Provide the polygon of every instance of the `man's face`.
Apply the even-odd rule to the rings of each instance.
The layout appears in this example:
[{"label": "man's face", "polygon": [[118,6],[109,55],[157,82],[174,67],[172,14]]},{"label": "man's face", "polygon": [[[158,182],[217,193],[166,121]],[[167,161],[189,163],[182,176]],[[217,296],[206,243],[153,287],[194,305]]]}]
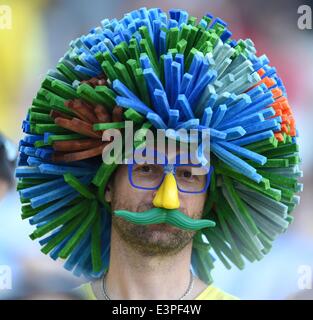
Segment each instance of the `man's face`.
[{"label": "man's face", "polygon": [[[172,255],[182,250],[193,238],[195,231],[190,231],[184,230],[165,224],[140,225],[134,224],[114,215],[112,216],[112,226],[122,239],[143,255],[147,256],[166,255]],[[116,171],[114,176],[105,195],[106,200],[111,203],[112,210],[126,210],[136,212],[142,212],[150,209],[154,207],[152,203],[157,190],[144,190],[133,187],[130,183],[128,177],[128,170],[127,165],[120,165]],[[206,198],[206,193],[192,194],[179,192],[180,211],[192,218],[197,219],[201,218],[204,205]]]}]

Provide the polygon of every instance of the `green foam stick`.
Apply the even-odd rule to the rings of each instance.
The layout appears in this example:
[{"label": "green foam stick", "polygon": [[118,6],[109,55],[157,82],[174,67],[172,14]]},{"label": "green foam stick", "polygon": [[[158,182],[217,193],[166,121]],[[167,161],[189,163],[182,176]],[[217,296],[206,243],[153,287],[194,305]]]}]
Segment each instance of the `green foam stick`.
[{"label": "green foam stick", "polygon": [[177,42],[178,42],[179,34],[179,29],[176,27],[169,29],[168,33],[167,42],[167,52],[170,49],[176,48]]},{"label": "green foam stick", "polygon": [[60,62],[56,65],[56,69],[62,73],[68,80],[72,82],[76,80],[80,77],[79,76],[67,67],[64,63]]},{"label": "green foam stick", "polygon": [[236,191],[231,180],[231,179],[226,176],[223,179],[228,194],[232,200],[232,201],[236,206],[239,210],[243,219],[243,223],[247,225],[248,229],[252,232],[252,235],[257,235],[259,231],[244,204],[241,200]]},{"label": "green foam stick", "polygon": [[116,79],[118,78],[118,76],[112,65],[107,61],[103,61],[101,65],[102,68],[104,72],[108,79],[112,82]]},{"label": "green foam stick", "polygon": [[101,217],[99,213],[98,213],[94,223],[92,227],[91,240],[91,256],[93,271],[94,272],[96,273],[101,271],[102,267],[101,248]]},{"label": "green foam stick", "polygon": [[104,102],[105,106],[109,108],[109,111],[112,111],[114,106],[116,105],[115,100],[116,94],[110,89],[106,86],[96,86],[95,88],[95,92],[102,97],[102,98]]},{"label": "green foam stick", "polygon": [[125,48],[122,43],[119,43],[113,50],[113,54],[118,58],[120,62],[125,64],[126,62],[129,58],[125,49]]},{"label": "green foam stick", "polygon": [[132,92],[136,92],[136,89],[133,83],[129,73],[125,65],[119,62],[116,62],[114,65],[114,69],[117,75],[118,75],[118,79],[120,79]]},{"label": "green foam stick", "polygon": [[106,100],[99,94],[95,91],[96,90],[86,83],[82,83],[77,89],[77,94],[86,101],[92,104],[106,104]]},{"label": "green foam stick", "polygon": [[125,122],[111,122],[109,123],[102,123],[94,124],[93,126],[93,130],[97,131],[99,130],[116,129],[120,129],[125,127]]},{"label": "green foam stick", "polygon": [[87,138],[83,135],[77,134],[68,134],[66,135],[50,135],[48,138],[48,143],[51,144],[56,141],[65,141],[81,139]]},{"label": "green foam stick", "polygon": [[81,223],[82,223],[86,216],[87,212],[82,212],[81,215],[80,215],[76,217],[71,221],[62,227],[62,228],[59,233],[50,240],[41,250],[44,254],[47,254],[59,244],[67,237],[78,228]]},{"label": "green foam stick", "polygon": [[31,122],[49,123],[54,123],[54,121],[50,116],[49,114],[34,112],[32,109],[30,112],[30,116],[29,118]]},{"label": "green foam stick", "polygon": [[42,136],[45,132],[54,133],[66,133],[70,132],[70,131],[59,126],[55,124],[34,124],[36,125],[31,125],[31,131],[35,133],[36,134],[42,134]]},{"label": "green foam stick", "polygon": [[59,80],[53,80],[51,84],[52,87],[57,94],[65,99],[71,99],[78,98],[78,96],[75,89],[69,85],[68,85],[63,82]]},{"label": "green foam stick", "polygon": [[70,173],[67,173],[63,175],[65,182],[75,189],[78,192],[83,196],[88,199],[95,199],[95,195],[83,184],[81,183],[79,179],[77,179],[74,175]]},{"label": "green foam stick", "polygon": [[90,200],[85,200],[71,208],[64,213],[63,213],[46,224],[36,229],[29,237],[33,240],[37,238],[41,237],[51,231],[63,224],[64,224],[69,221],[82,212],[87,209],[88,204]]},{"label": "green foam stick", "polygon": [[68,257],[77,244],[79,243],[86,233],[91,227],[95,221],[98,210],[98,205],[96,200],[95,200],[91,202],[91,204],[87,210],[89,211],[88,214],[76,232],[72,237],[66,244],[63,249],[59,252],[58,256],[63,259],[69,258]]},{"label": "green foam stick", "polygon": [[137,68],[135,72],[135,76],[137,87],[139,88],[140,96],[143,101],[147,106],[151,107],[150,99],[148,90],[146,82],[144,77],[143,72],[141,68]]},{"label": "green foam stick", "polygon": [[143,116],[133,109],[131,107],[124,112],[124,117],[128,120],[130,120],[137,124],[139,124],[146,120],[145,119]]}]

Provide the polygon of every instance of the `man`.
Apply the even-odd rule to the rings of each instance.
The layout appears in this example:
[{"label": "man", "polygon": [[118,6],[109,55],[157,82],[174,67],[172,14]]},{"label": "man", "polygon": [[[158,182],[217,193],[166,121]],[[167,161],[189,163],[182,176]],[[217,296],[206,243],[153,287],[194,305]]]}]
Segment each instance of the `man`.
[{"label": "man", "polygon": [[[84,285],[81,289],[88,299],[125,299],[129,300],[138,299],[148,300],[161,299],[168,300],[177,299],[237,299],[232,296],[221,291],[213,286],[209,286],[191,273],[190,269],[193,238],[196,232],[175,227],[165,223],[142,225],[135,224],[113,214],[112,221],[110,264],[107,274],[91,284]],[[210,172],[206,174],[198,174],[192,171],[193,165],[174,164],[175,170],[175,176],[161,164],[142,163],[132,165],[128,164],[120,165],[111,178],[105,193],[105,199],[111,206],[113,212],[120,210],[126,210],[140,214],[155,207],[163,209],[178,209],[185,215],[195,220],[201,219],[204,206],[207,196],[207,189],[210,178]]]},{"label": "man", "polygon": [[[251,262],[260,260],[269,252],[276,237],[286,231],[293,218],[290,214],[299,202],[298,192],[303,188],[297,179],[301,175],[295,122],[283,83],[265,56],[259,57],[251,39],[236,41],[224,21],[207,14],[198,22],[184,10],[170,10],[169,15],[157,8],[142,8],[125,15],[121,20],[103,20],[100,27],[72,42],[70,48],[55,70],[50,70],[42,84],[22,126],[25,135],[20,144],[20,162],[16,173],[22,204],[22,218],[37,226],[29,238],[40,239],[41,251],[54,259],[62,258],[65,262],[64,267],[76,275],[99,280],[82,287],[90,299],[222,299],[231,297],[208,285],[213,282],[211,274],[216,259],[220,259],[228,270],[233,265],[242,270],[247,260]],[[173,134],[182,129],[210,132],[210,154],[214,170],[203,174],[180,162],[119,163],[103,162],[101,158],[102,151],[112,141],[107,132],[116,128],[121,135],[136,143],[140,137],[148,141],[148,130],[170,130]],[[138,136],[127,133],[127,121],[133,123]],[[206,146],[202,138],[198,146]]]}]

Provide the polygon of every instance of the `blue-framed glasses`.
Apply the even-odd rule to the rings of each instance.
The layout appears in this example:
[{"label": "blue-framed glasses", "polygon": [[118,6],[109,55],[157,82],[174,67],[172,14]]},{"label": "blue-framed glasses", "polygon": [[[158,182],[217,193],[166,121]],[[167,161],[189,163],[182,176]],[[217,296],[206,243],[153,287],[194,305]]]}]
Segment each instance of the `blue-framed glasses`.
[{"label": "blue-framed glasses", "polygon": [[213,169],[212,165],[209,169],[199,164],[180,163],[181,155],[177,155],[174,164],[170,164],[165,154],[161,156],[164,158],[164,164],[153,163],[150,158],[149,162],[143,163],[128,163],[128,174],[129,180],[132,186],[139,189],[150,190],[157,190],[161,185],[167,173],[172,173],[175,177],[178,190],[184,193],[201,193],[206,192],[210,182],[210,179]]}]

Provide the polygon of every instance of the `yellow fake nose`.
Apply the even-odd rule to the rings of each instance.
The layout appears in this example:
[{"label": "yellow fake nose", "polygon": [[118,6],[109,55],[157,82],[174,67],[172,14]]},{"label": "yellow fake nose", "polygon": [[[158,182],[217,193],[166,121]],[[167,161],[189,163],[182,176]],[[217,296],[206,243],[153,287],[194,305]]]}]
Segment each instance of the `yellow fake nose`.
[{"label": "yellow fake nose", "polygon": [[180,207],[180,204],[178,195],[178,191],[176,181],[174,176],[172,173],[168,173],[165,177],[155,196],[153,200],[153,204],[155,207],[159,207],[167,209],[176,209]]}]

